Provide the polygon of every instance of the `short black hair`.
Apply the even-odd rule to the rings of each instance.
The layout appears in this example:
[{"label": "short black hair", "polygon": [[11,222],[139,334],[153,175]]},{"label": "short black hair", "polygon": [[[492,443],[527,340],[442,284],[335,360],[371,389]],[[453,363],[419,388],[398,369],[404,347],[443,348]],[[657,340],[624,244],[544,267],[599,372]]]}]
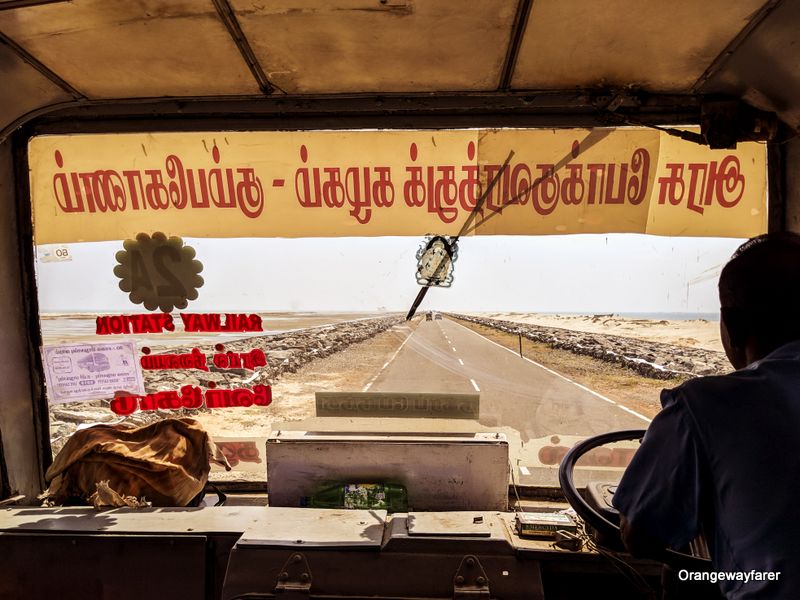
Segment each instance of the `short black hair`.
[{"label": "short black hair", "polygon": [[766,339],[787,342],[800,338],[800,235],[788,231],[763,235],[750,239],[739,247],[722,270],[719,282],[719,293],[723,313],[734,311],[737,315],[737,327],[746,322],[751,334]]}]

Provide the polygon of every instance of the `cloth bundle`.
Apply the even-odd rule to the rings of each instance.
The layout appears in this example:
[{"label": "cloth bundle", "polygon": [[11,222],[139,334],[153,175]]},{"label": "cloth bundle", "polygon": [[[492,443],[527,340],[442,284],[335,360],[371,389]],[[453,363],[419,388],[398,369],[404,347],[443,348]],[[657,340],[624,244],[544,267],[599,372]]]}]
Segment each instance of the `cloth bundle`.
[{"label": "cloth bundle", "polygon": [[77,498],[92,503],[98,508],[106,506],[186,506],[199,501],[207,483],[211,462],[230,470],[228,461],[199,423],[192,418],[166,419],[142,427],[130,428],[123,425],[98,425],[75,432],[56,457],[45,476],[49,486],[40,498],[48,505],[60,505]]}]

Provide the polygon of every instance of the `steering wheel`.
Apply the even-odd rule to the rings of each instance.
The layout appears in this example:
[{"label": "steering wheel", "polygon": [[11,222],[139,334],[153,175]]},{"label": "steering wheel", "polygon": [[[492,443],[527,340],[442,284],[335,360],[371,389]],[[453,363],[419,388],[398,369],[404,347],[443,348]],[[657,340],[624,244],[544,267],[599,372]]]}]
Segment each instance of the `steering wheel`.
[{"label": "steering wheel", "polygon": [[[593,449],[610,443],[631,440],[641,440],[646,430],[626,430],[601,434],[587,439],[577,444],[566,453],[559,467],[559,483],[568,502],[585,523],[597,531],[599,540],[612,540],[611,546],[622,547],[621,538],[621,531],[618,523],[614,523],[587,502],[577,489],[574,480],[574,468],[580,457]],[[677,570],[684,569],[696,571],[709,571],[711,567],[711,560],[665,548],[656,558],[661,562]]]}]

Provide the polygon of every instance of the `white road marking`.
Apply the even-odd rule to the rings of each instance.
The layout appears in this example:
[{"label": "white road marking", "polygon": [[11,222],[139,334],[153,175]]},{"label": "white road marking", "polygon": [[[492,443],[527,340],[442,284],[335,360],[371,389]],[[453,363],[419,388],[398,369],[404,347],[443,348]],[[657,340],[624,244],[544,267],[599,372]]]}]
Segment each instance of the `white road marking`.
[{"label": "white road marking", "polygon": [[[640,418],[649,423],[652,420],[630,409],[629,409],[583,385],[578,383],[559,373],[527,357],[522,357],[527,361],[566,381],[567,381],[600,399],[606,402],[616,406]],[[496,342],[465,326],[453,321],[454,323],[487,341],[519,357],[519,353]]]},{"label": "white road marking", "polygon": [[520,473],[523,475],[530,475],[530,472],[528,468],[524,466],[520,466],[519,469]]},{"label": "white road marking", "polygon": [[476,392],[480,392],[480,389],[474,379],[470,379],[470,381],[472,384]]},{"label": "white road marking", "polygon": [[451,347],[454,353],[455,351],[456,353],[456,349],[455,347]]},{"label": "white road marking", "polygon": [[620,405],[618,405],[621,409],[631,414],[636,416],[649,422],[651,422],[651,420],[637,412],[630,409],[624,406]]},{"label": "white road marking", "polygon": [[413,334],[415,331],[411,331],[395,352],[390,358],[381,368],[370,381],[366,384],[362,390],[362,392],[367,392],[380,375],[396,357],[400,351]]},{"label": "white road marking", "polygon": [[458,360],[461,365],[463,366],[464,364],[463,360],[459,358]]}]

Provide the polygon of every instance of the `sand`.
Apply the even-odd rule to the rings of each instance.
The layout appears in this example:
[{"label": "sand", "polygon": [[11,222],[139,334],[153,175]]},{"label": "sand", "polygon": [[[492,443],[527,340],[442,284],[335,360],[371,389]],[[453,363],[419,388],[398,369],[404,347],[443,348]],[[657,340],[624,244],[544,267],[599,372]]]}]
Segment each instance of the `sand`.
[{"label": "sand", "polygon": [[684,320],[656,320],[625,318],[609,315],[596,315],[592,316],[536,313],[484,312],[482,313],[466,313],[473,315],[550,327],[555,327],[584,332],[614,335],[625,337],[722,352],[719,330],[719,322],[702,319]]}]

